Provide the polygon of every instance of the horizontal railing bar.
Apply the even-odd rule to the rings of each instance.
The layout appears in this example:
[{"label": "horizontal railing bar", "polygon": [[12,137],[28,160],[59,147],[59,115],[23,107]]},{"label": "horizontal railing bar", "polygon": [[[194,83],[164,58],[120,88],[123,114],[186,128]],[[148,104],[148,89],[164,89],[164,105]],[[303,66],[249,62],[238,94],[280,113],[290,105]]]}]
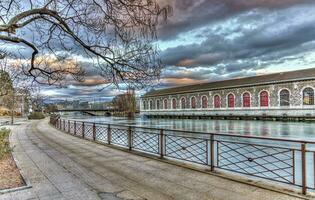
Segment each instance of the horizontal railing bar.
[{"label": "horizontal railing bar", "polygon": [[[122,126],[127,128],[129,127],[136,128],[140,128],[150,130],[154,130],[158,131],[160,130],[169,131],[186,133],[190,133],[202,135],[207,135],[212,136],[210,135],[227,137],[246,138],[251,139],[268,140],[279,141],[296,143],[315,144],[315,141],[302,140],[296,139],[287,139],[272,137],[258,136],[248,135],[232,134],[234,135],[222,133],[203,132],[193,131],[188,131],[176,129],[154,128],[156,127],[145,127],[141,126],[129,125],[117,124],[109,123],[91,122],[99,125],[105,125],[118,126]],[[86,121],[68,120],[68,121],[72,122],[76,121],[77,122],[88,122]],[[171,135],[173,134],[168,134]]]},{"label": "horizontal railing bar", "polygon": [[[264,144],[255,143],[254,145],[257,146],[263,147],[274,148],[288,150],[294,150],[298,151],[301,149],[297,148],[291,148],[279,146],[264,145]],[[250,145],[253,145],[253,143],[249,143],[236,141],[237,142],[233,141],[224,140],[220,140],[214,139],[216,140],[212,140],[220,143],[222,142],[234,144]],[[309,151],[312,152],[314,151]]]}]

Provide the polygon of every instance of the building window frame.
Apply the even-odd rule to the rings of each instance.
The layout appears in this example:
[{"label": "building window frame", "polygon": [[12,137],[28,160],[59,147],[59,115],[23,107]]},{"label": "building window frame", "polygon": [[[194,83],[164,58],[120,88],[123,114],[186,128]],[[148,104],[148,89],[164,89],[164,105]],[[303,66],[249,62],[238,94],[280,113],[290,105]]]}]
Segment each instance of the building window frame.
[{"label": "building window frame", "polygon": [[[308,85],[304,87],[303,87],[301,91],[302,103],[301,101],[302,105],[303,106],[314,106],[315,104],[315,98],[314,94],[315,96],[315,91],[314,87]],[[312,104],[305,104],[304,99],[305,98],[304,93],[305,90],[309,88],[312,89],[313,94],[312,99]]]},{"label": "building window frame", "polygon": [[160,100],[158,98],[156,101],[156,110],[159,110],[160,108]]},{"label": "building window frame", "polygon": [[[186,103],[187,105],[186,97],[181,97],[180,100],[180,108],[182,109],[186,109],[187,108]],[[184,101],[184,102],[183,103],[183,101]],[[183,107],[183,105],[184,105],[184,106]]]},{"label": "building window frame", "polygon": [[[219,94],[215,94],[213,97],[213,107],[216,109],[220,109],[222,106],[222,99],[220,95]],[[218,97],[218,102],[216,98],[216,97]]]},{"label": "building window frame", "polygon": [[153,110],[153,101],[151,100],[149,100],[149,110]]},{"label": "building window frame", "polygon": [[165,98],[163,101],[163,108],[164,110],[168,109],[168,100]]},{"label": "building window frame", "polygon": [[177,102],[176,98],[173,98],[172,101],[172,109],[177,109]]},{"label": "building window frame", "polygon": [[[291,103],[291,91],[287,88],[281,88],[278,92],[278,97],[279,107],[290,107]],[[288,91],[288,105],[283,105],[282,103],[283,95],[281,93],[284,91]]]},{"label": "building window frame", "polygon": [[[202,95],[200,101],[201,99],[201,108],[209,108],[208,107],[209,103],[208,102],[208,97],[206,95]],[[206,106],[204,107],[203,97],[204,98],[205,96],[206,100],[205,103],[206,101]]]},{"label": "building window frame", "polygon": [[147,110],[147,101],[145,100],[141,103],[143,103],[143,110]]},{"label": "building window frame", "polygon": [[[226,104],[227,108],[233,109],[231,108],[235,108],[235,97],[234,93],[228,93],[226,97],[227,105]],[[234,101],[230,102],[231,99],[230,98],[231,94],[233,96],[233,100]],[[234,103],[233,104],[233,105],[230,104]]]},{"label": "building window frame", "polygon": [[[252,101],[251,100],[252,94],[248,91],[246,91],[242,93],[241,97],[242,107],[245,108],[250,108],[251,106]],[[246,102],[244,100],[244,95],[247,94],[249,95],[248,100],[248,102]],[[247,107],[245,104],[246,103],[249,105]]]},{"label": "building window frame", "polygon": [[[270,98],[269,91],[267,90],[261,90],[258,95],[259,96],[259,100],[258,104],[259,102],[259,107],[263,108],[267,108],[270,107]],[[263,93],[266,92],[267,94],[267,101],[265,101],[263,102],[262,97],[262,93]],[[267,104],[262,105],[262,103],[266,103]]]},{"label": "building window frame", "polygon": [[[193,95],[190,99],[190,108],[192,109],[196,109],[197,107],[197,98],[194,96]],[[194,100],[194,108],[193,105],[193,98]]]}]

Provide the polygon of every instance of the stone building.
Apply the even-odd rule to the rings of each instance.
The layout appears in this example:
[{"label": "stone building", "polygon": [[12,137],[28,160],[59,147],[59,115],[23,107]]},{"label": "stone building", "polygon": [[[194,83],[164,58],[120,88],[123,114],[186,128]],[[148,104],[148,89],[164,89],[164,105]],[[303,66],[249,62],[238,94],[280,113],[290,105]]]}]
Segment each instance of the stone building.
[{"label": "stone building", "polygon": [[315,90],[315,68],[303,70],[271,74],[242,78],[198,84],[152,91],[147,93],[141,97],[141,113],[148,116],[166,116],[170,117],[174,116],[195,117],[210,116],[241,117],[290,117],[315,118],[314,92]]}]

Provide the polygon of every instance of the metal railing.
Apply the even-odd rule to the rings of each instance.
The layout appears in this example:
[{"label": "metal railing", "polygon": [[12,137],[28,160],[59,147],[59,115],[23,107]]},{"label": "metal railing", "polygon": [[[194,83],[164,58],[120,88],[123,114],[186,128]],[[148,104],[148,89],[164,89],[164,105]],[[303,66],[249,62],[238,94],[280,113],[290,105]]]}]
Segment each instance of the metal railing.
[{"label": "metal railing", "polygon": [[227,134],[205,133],[189,131],[153,128],[112,124],[97,123],[62,119],[55,117],[50,117],[50,123],[57,128],[67,133],[87,139],[110,145],[115,145],[133,150],[139,151],[164,157],[209,166],[212,171],[218,169],[283,183],[295,186],[301,188],[304,195],[308,189],[315,190],[315,142],[310,141],[253,136]]},{"label": "metal railing", "polygon": [[0,126],[10,125],[10,121],[0,121]]}]

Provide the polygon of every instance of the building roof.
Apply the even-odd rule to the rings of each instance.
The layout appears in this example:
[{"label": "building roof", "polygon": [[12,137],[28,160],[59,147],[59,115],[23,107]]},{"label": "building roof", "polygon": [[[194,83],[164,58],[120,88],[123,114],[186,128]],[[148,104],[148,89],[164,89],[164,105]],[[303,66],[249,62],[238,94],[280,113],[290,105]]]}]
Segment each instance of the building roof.
[{"label": "building roof", "polygon": [[277,73],[263,75],[241,78],[225,80],[221,81],[217,81],[205,83],[190,85],[183,86],[164,89],[151,91],[143,95],[143,97],[147,97],[160,96],[175,94],[184,93],[188,93],[205,91],[221,89],[233,88],[249,86],[271,84],[285,82],[289,82],[301,80],[311,80],[315,79],[315,68],[293,71]]}]

